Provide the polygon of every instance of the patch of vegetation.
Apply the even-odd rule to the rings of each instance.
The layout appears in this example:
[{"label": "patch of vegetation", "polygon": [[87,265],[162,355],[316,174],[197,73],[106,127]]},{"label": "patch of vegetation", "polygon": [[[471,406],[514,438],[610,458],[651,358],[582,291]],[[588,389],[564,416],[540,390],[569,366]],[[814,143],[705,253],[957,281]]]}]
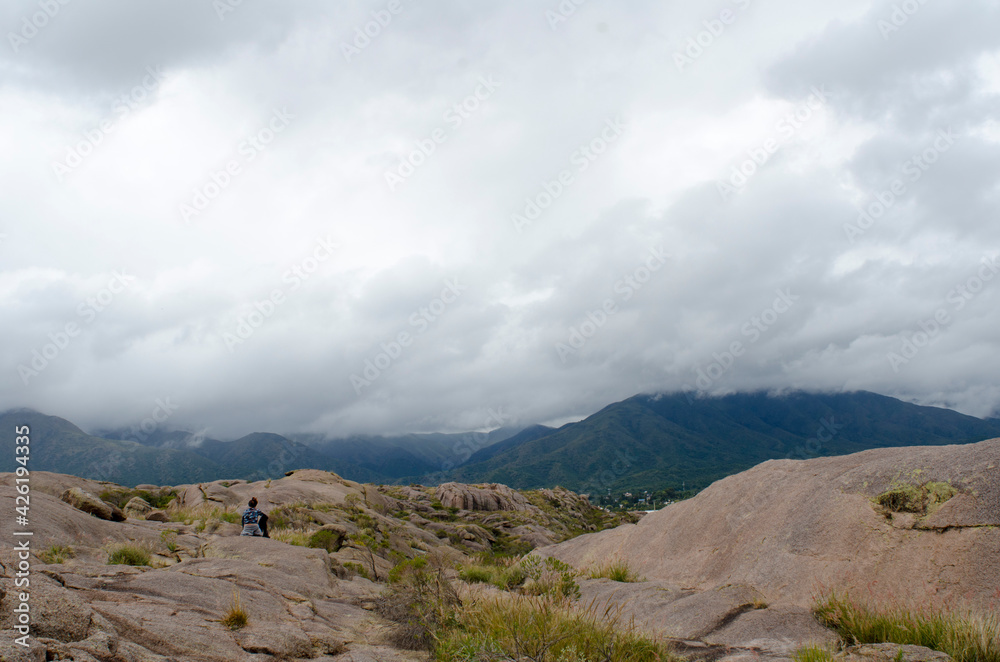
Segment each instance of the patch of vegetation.
[{"label": "patch of vegetation", "polygon": [[359,563],[351,561],[343,562],[343,567],[368,580],[374,581],[366,568]]},{"label": "patch of vegetation", "polygon": [[303,531],[299,531],[292,529],[271,529],[269,526],[269,537],[274,540],[288,544],[305,547],[309,546],[310,535]]},{"label": "patch of vegetation", "polygon": [[533,660],[537,662],[586,662],[597,660],[612,662],[675,662],[681,659],[663,644],[644,636],[612,614],[610,619],[602,612],[574,609],[563,602],[549,598],[503,594],[469,601],[454,613],[454,624],[444,628],[437,636],[434,659],[440,662],[454,662],[474,660]]},{"label": "patch of vegetation", "polygon": [[831,662],[834,658],[834,653],[824,648],[817,646],[807,646],[796,652],[793,656],[794,662]]},{"label": "patch of vegetation", "polygon": [[644,581],[624,560],[612,560],[593,567],[589,570],[588,575],[591,579],[603,578],[607,578],[618,582],[631,583]]},{"label": "patch of vegetation", "polygon": [[283,505],[274,509],[268,514],[269,522],[268,521],[269,528],[282,529],[293,529],[304,530],[312,525],[320,523],[309,511],[309,507],[305,504],[298,503],[294,504]]},{"label": "patch of vegetation", "polygon": [[135,566],[149,566],[151,558],[150,552],[141,546],[125,543],[111,548],[107,562],[108,565],[112,565],[121,564]]},{"label": "patch of vegetation", "polygon": [[527,556],[520,561],[518,565],[522,567],[527,578],[522,588],[523,592],[529,595],[544,596],[562,599],[579,599],[581,590],[575,580],[577,573],[573,568],[566,563],[552,557],[548,557],[543,560],[536,556]]},{"label": "patch of vegetation", "polygon": [[247,611],[243,606],[240,599],[239,593],[234,591],[233,601],[221,621],[222,624],[231,630],[237,630],[246,626],[249,621],[249,615]]},{"label": "patch of vegetation", "polygon": [[376,610],[380,615],[397,624],[389,638],[397,647],[415,650],[428,650],[434,647],[442,631],[457,624],[457,612],[461,611],[462,604],[457,593],[446,576],[446,566],[441,558],[435,557],[429,561],[423,556],[397,563],[389,573],[390,587],[377,601]]},{"label": "patch of vegetation", "polygon": [[873,607],[844,596],[830,595],[819,602],[813,609],[821,623],[836,630],[847,643],[890,643],[918,645],[944,652],[959,662],[1000,662],[1000,617],[995,613],[979,616],[954,612],[933,611],[926,608],[910,608],[902,606]]},{"label": "patch of vegetation", "polygon": [[60,564],[64,563],[66,559],[72,558],[76,555],[71,547],[62,545],[52,545],[46,550],[40,553],[39,556],[43,563],[50,564]]},{"label": "patch of vegetation", "polygon": [[342,536],[333,531],[325,529],[320,529],[311,535],[308,541],[307,546],[311,548],[320,548],[330,552],[336,552],[341,548],[343,541]]},{"label": "patch of vegetation", "polygon": [[162,531],[160,537],[167,549],[172,553],[176,552],[178,547],[177,542],[177,530],[168,530]]},{"label": "patch of vegetation", "polygon": [[895,483],[887,490],[875,498],[875,502],[888,512],[913,513],[920,515],[930,514],[957,493],[956,489],[947,482],[927,482],[920,485],[915,485],[904,483]]},{"label": "patch of vegetation", "polygon": [[162,509],[167,507],[171,501],[177,497],[177,492],[173,490],[155,493],[144,490],[140,490],[125,488],[118,488],[113,490],[107,490],[103,491],[98,495],[100,499],[123,509],[128,502],[134,497],[139,497],[143,499],[155,509]]}]

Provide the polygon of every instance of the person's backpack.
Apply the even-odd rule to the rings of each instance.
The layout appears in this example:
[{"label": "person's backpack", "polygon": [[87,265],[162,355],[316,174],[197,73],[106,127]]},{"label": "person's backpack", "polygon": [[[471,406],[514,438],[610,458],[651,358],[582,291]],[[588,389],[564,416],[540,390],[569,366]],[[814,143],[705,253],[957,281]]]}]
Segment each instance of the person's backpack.
[{"label": "person's backpack", "polygon": [[252,524],[257,524],[259,519],[262,514],[261,512],[255,508],[249,508],[243,513],[242,520],[243,525]]}]

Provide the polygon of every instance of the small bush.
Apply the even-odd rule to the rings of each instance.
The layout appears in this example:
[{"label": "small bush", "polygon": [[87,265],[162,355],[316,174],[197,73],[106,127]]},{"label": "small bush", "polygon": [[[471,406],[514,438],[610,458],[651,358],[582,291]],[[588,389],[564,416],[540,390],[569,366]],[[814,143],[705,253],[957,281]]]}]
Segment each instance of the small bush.
[{"label": "small bush", "polygon": [[240,599],[239,593],[234,591],[233,601],[220,623],[232,630],[237,630],[246,626],[249,621],[249,614],[243,606]]},{"label": "small bush", "polygon": [[73,558],[75,554],[71,547],[60,545],[52,545],[47,550],[40,553],[39,556],[43,563],[50,564],[63,564],[67,558]]},{"label": "small bush", "polygon": [[336,552],[341,548],[343,541],[343,537],[332,530],[320,529],[311,535],[308,541],[307,546],[311,548],[320,548],[330,552]]},{"label": "small bush", "polygon": [[818,602],[813,611],[823,624],[836,630],[844,640],[850,643],[890,643],[919,645],[946,653],[959,662],[1000,662],[1000,618],[995,613],[983,616],[918,609],[901,606],[873,607],[846,597],[832,595]]},{"label": "small bush", "polygon": [[112,565],[121,564],[135,566],[149,566],[151,558],[149,551],[142,547],[136,545],[126,544],[122,544],[110,549],[107,565]]},{"label": "small bush", "polygon": [[220,520],[233,524],[242,524],[242,517],[241,513],[233,511],[222,511],[218,516]]},{"label": "small bush", "polygon": [[519,564],[523,569],[527,579],[521,589],[529,595],[544,596],[566,599],[575,599],[580,597],[580,589],[575,580],[576,571],[566,563],[552,557],[546,557],[543,562],[538,556],[528,556],[521,560]]},{"label": "small bush", "polygon": [[639,576],[625,561],[619,560],[613,560],[591,568],[588,574],[590,578],[594,579],[601,578],[607,578],[617,582],[630,583],[644,581]]},{"label": "small bush", "polygon": [[343,567],[368,580],[373,581],[372,577],[367,569],[359,563],[351,561],[343,563]]},{"label": "small bush", "polygon": [[424,556],[398,563],[389,574],[390,588],[376,601],[376,609],[381,616],[396,623],[389,639],[395,646],[412,650],[431,649],[441,629],[454,624],[456,611],[462,606],[459,597],[446,576],[444,561],[437,556],[428,561]]},{"label": "small bush", "polygon": [[887,511],[892,512],[908,512],[922,515],[930,513],[957,493],[956,489],[946,482],[928,482],[921,485],[915,485],[899,483],[893,485],[886,491],[876,497],[875,501]]}]

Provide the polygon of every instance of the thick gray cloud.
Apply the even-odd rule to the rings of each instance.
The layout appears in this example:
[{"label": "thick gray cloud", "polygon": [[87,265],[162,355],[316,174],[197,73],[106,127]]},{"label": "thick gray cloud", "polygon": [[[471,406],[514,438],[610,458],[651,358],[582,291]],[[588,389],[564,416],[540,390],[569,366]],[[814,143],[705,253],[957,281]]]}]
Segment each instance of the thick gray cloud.
[{"label": "thick gray cloud", "polygon": [[1000,55],[997,2],[949,4],[856,1],[821,7],[741,0],[706,6],[586,2],[564,17],[557,4],[361,3],[60,3],[9,2],[0,14],[8,41],[0,57],[0,91],[7,121],[0,127],[0,270],[0,403],[56,413],[96,429],[147,417],[166,398],[175,406],[168,423],[231,437],[255,430],[349,432],[448,431],[483,427],[496,409],[522,424],[570,420],[640,391],[694,388],[714,392],[764,388],[867,389],[982,415],[998,410],[997,294]]}]

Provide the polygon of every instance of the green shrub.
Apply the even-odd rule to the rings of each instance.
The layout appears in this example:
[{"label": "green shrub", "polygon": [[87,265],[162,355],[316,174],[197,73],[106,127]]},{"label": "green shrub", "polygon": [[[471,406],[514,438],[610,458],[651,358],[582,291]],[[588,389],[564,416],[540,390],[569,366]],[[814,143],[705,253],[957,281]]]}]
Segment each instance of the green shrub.
[{"label": "green shrub", "polygon": [[876,497],[875,501],[887,511],[892,512],[907,512],[923,515],[932,512],[956,494],[957,490],[946,482],[927,482],[920,485],[914,485],[903,483],[895,483],[886,491]]},{"label": "green shrub", "polygon": [[545,596],[567,599],[580,598],[580,589],[575,580],[576,571],[566,563],[552,557],[546,557],[543,562],[538,556],[527,556],[518,563],[527,578],[521,590],[530,595]]},{"label": "green shrub", "polygon": [[376,603],[376,610],[380,615],[396,624],[389,637],[391,642],[397,647],[417,650],[431,648],[442,629],[453,625],[456,619],[455,612],[461,608],[461,601],[446,575],[444,561],[438,556],[429,560],[423,556],[397,563],[389,574],[390,588],[380,596]]},{"label": "green shrub", "polygon": [[111,549],[107,563],[109,565],[121,564],[135,566],[149,566],[151,558],[149,551],[142,547],[125,543],[117,546]]},{"label": "green shrub", "polygon": [[366,579],[373,581],[372,577],[367,569],[359,563],[350,561],[343,563],[343,567]]},{"label": "green shrub", "polygon": [[330,552],[336,552],[341,548],[343,541],[343,537],[332,530],[320,529],[313,533],[310,537],[307,546],[311,548],[320,548]]},{"label": "green shrub", "polygon": [[60,564],[64,563],[66,559],[74,557],[75,554],[71,547],[60,545],[52,545],[47,550],[40,553],[39,556],[43,563],[50,564]]},{"label": "green shrub", "polygon": [[936,611],[901,606],[873,607],[844,596],[832,595],[821,600],[814,608],[814,612],[822,624],[835,629],[847,643],[891,643],[919,645],[946,653],[959,662],[1000,662],[1000,618],[995,613],[979,616],[966,613]]}]

